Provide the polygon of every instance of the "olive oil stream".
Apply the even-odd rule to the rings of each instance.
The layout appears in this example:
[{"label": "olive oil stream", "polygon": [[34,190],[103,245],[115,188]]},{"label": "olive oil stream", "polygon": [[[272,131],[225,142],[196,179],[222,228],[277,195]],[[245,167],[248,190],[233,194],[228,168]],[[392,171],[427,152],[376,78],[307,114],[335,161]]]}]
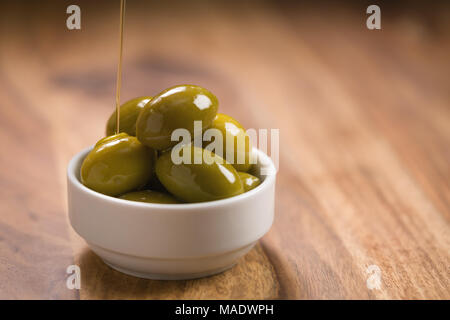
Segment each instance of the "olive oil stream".
[{"label": "olive oil stream", "polygon": [[126,0],[120,0],[120,17],[119,40],[119,52],[116,84],[116,134],[120,133],[119,129],[120,123],[120,95],[121,91],[122,73],[122,67],[123,45],[123,36],[124,20]]}]

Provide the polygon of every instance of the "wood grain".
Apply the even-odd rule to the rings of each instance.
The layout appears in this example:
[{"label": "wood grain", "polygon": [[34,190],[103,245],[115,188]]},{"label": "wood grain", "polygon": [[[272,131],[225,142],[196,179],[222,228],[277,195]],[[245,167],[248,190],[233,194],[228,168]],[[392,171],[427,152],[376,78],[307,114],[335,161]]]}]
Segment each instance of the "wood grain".
[{"label": "wood grain", "polygon": [[[169,86],[180,83],[194,83],[207,87],[219,97],[221,111],[237,118],[248,128],[280,128],[280,168],[277,181],[276,216],[272,229],[249,254],[230,270],[216,276],[190,281],[149,281],[126,276],[107,267],[72,230],[67,220],[65,170],[69,159],[80,150],[102,137],[106,120],[114,108],[114,87],[117,52],[118,10],[107,1],[78,1],[82,11],[82,30],[69,31],[65,27],[67,1],[26,2],[8,1],[0,9],[0,135],[3,145],[0,157],[0,298],[89,299],[235,299],[271,298],[292,299],[450,299],[450,68],[449,5],[443,2],[425,6],[415,3],[407,6],[382,4],[382,30],[370,31],[365,28],[365,5],[325,3],[321,5],[282,1],[206,2],[202,1],[128,2],[125,30],[123,100],[142,95],[152,95]],[[74,292],[65,287],[67,265],[78,264],[82,271],[82,289]],[[382,270],[381,290],[368,290],[366,268],[374,263]]]}]

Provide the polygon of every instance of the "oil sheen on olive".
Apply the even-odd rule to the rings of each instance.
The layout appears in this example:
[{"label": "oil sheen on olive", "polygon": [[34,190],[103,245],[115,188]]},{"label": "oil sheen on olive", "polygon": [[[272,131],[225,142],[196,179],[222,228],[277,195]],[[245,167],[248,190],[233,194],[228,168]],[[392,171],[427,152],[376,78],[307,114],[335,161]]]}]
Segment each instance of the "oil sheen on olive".
[{"label": "oil sheen on olive", "polygon": [[[215,118],[210,128],[213,129],[218,129],[222,135],[222,153],[215,151],[233,165],[236,170],[244,172],[248,171],[251,167],[251,163],[252,149],[249,137],[246,133],[242,125],[235,119],[227,115],[219,113]],[[212,142],[204,141],[202,145],[206,148]],[[227,148],[227,143],[229,144],[229,148]]]},{"label": "oil sheen on olive", "polygon": [[[244,192],[242,183],[237,172],[232,165],[228,163],[222,158],[207,150],[189,145],[185,145],[176,152],[185,159],[191,159],[190,163],[176,163],[176,159],[172,160],[171,156],[172,152],[164,152],[158,159],[156,163],[156,173],[159,179],[166,189],[175,196],[180,199],[187,202],[200,202],[218,200],[238,195]],[[203,159],[201,164],[194,164],[194,158]],[[204,162],[206,157],[209,162]]]},{"label": "oil sheen on olive", "polygon": [[244,172],[238,172],[238,174],[243,184],[244,190],[244,192],[246,192],[251,190],[255,188],[259,185],[261,184],[261,182],[259,178],[248,173]]},{"label": "oil sheen on olive", "polygon": [[165,90],[148,102],[138,117],[136,125],[136,136],[142,143],[157,150],[164,150],[177,144],[177,141],[171,141],[171,135],[173,131],[180,128],[187,129],[193,138],[194,130],[194,121],[202,121],[202,129],[209,127],[216,115],[218,107],[218,99],[209,91],[199,86],[191,85],[178,85]]},{"label": "oil sheen on olive", "polygon": [[[144,96],[129,100],[120,106],[119,117],[120,115],[119,124],[119,131],[124,132],[132,136],[136,136],[136,122],[138,117],[140,113],[143,109],[146,104],[152,99],[148,96]],[[114,111],[109,118],[107,122],[106,131],[106,136],[114,135],[116,132],[116,112]]]},{"label": "oil sheen on olive", "polygon": [[118,198],[133,201],[152,203],[167,204],[177,204],[182,203],[171,195],[166,193],[150,190],[144,190],[142,191],[137,191],[126,193]]},{"label": "oil sheen on olive", "polygon": [[81,181],[84,185],[93,190],[107,195],[114,196],[121,194],[143,187],[149,180],[151,176],[155,151],[141,144],[137,139],[124,133],[107,137],[101,140],[87,156],[84,160],[81,167]]},{"label": "oil sheen on olive", "polygon": [[103,138],[98,141],[95,145],[95,147],[100,146],[100,145],[110,141],[120,140],[119,139],[128,137],[129,135],[126,133],[122,132],[122,133],[110,135]]}]

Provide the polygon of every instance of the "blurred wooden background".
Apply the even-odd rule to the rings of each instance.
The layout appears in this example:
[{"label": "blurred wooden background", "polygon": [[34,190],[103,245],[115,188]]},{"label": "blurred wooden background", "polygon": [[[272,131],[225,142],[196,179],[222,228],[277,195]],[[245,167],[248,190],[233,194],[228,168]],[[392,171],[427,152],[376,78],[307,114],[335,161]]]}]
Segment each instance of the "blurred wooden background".
[{"label": "blurred wooden background", "polygon": [[[449,4],[444,2],[379,2],[382,14],[382,30],[370,31],[365,27],[367,3],[325,2],[313,4],[294,1],[128,1],[125,30],[123,100],[142,95],[152,95],[173,84],[192,83],[207,87],[219,97],[221,111],[237,118],[248,128],[280,128],[280,168],[277,185],[276,218],[272,229],[253,250],[232,269],[219,275],[199,280],[170,282],[142,280],[120,274],[104,265],[72,230],[67,219],[65,170],[69,159],[81,149],[96,142],[103,135],[105,122],[114,107],[114,90],[117,50],[119,1],[11,1],[0,4],[0,221],[0,298],[67,299],[139,298],[162,299],[178,298],[397,299],[450,299],[450,35]],[[79,4],[82,12],[82,30],[67,31],[65,24],[68,4]],[[72,264],[81,265],[82,289],[73,291],[66,289],[66,267]],[[366,285],[368,266],[375,264],[381,269],[381,290],[370,290]]]}]

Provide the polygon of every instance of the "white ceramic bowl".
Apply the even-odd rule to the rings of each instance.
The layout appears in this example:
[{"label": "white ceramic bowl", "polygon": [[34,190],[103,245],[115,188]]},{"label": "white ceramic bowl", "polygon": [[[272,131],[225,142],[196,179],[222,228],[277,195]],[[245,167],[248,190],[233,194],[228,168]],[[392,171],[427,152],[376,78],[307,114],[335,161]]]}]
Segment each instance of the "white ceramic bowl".
[{"label": "white ceramic bowl", "polygon": [[235,197],[216,201],[187,204],[154,204],[123,200],[98,193],[82,185],[80,181],[80,168],[83,160],[92,148],[87,148],[73,157],[68,166],[68,206],[71,225],[80,236],[84,238],[92,250],[102,258],[105,263],[117,270],[130,275],[144,278],[169,280],[197,278],[218,273],[232,267],[239,258],[246,254],[254,245],[271,227],[274,215],[274,201],[276,170],[270,158],[256,148],[252,151],[257,155],[256,176],[263,167],[268,174],[260,177],[262,182],[257,188]]}]

